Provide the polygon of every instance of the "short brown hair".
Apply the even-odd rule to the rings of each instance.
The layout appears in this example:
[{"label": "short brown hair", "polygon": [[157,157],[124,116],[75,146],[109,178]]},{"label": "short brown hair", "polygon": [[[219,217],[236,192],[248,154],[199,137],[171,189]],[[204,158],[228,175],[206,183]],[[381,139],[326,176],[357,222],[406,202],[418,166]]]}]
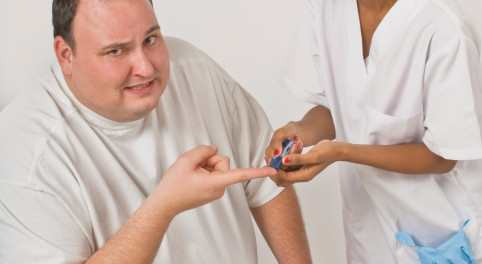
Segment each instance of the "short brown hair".
[{"label": "short brown hair", "polygon": [[[53,30],[54,37],[61,36],[74,51],[75,41],[72,32],[72,26],[77,7],[80,0],[53,0],[52,7],[52,20],[54,31]],[[149,0],[152,6],[152,0]]]}]

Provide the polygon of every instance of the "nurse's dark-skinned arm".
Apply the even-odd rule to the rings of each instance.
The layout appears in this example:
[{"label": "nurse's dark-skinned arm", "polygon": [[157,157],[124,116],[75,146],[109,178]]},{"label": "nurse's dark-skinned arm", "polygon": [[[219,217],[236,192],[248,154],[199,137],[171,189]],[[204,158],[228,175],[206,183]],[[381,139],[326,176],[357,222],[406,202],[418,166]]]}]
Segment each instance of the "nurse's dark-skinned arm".
[{"label": "nurse's dark-skinned arm", "polygon": [[283,158],[283,164],[297,167],[297,170],[288,172],[280,170],[277,175],[271,177],[279,186],[286,186],[296,182],[302,182],[310,180],[332,163],[338,161],[343,161],[366,165],[385,170],[399,173],[410,174],[438,174],[445,173],[451,170],[455,167],[457,161],[445,159],[437,155],[428,149],[424,143],[405,144],[397,145],[363,145],[338,142],[327,140],[322,140],[317,144],[308,152],[304,154],[296,154],[288,155]]},{"label": "nurse's dark-skinned arm", "polygon": [[283,190],[279,195],[265,205],[255,208],[251,208],[252,214],[260,230],[276,258],[278,263],[299,264],[312,263],[310,253],[308,242],[300,209],[294,188],[290,186]]},{"label": "nurse's dark-skinned arm", "polygon": [[333,121],[330,110],[322,106],[315,106],[305,114],[303,118],[299,121],[293,121],[280,128],[275,131],[268,147],[265,152],[265,157],[269,159],[280,154],[282,149],[282,142],[286,139],[294,140],[300,142],[301,148],[304,146],[311,146],[324,139],[329,139],[331,140],[335,138],[335,130]]},{"label": "nurse's dark-skinned arm", "polygon": [[88,259],[86,263],[135,263],[140,264],[153,262],[165,233],[171,221],[177,214],[213,201],[222,197],[228,185],[273,174],[275,170],[267,167],[261,168],[229,170],[229,158],[217,155],[217,146],[200,146],[182,155],[166,172],[157,187],[111,239]]}]

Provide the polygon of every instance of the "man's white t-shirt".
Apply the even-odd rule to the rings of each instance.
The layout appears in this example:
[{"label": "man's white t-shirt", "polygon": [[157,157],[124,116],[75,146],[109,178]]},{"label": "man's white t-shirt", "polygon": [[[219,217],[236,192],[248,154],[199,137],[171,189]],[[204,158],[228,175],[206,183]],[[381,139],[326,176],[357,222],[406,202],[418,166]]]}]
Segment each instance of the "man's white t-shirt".
[{"label": "man's white t-shirt", "polygon": [[[231,169],[263,166],[264,151],[272,133],[269,121],[256,101],[207,56],[189,44],[177,39],[166,38],[170,55],[171,73],[169,83],[156,109],[143,119],[127,123],[117,123],[100,116],[81,105],[72,95],[65,82],[59,66],[53,67],[51,72],[32,89],[22,94],[0,113],[0,263],[82,263],[109,240],[154,189],[170,165],[183,153],[201,144],[217,145],[221,154],[231,157]],[[282,191],[267,177],[229,186],[222,198],[201,207],[181,213],[171,222],[154,263],[257,263],[256,242],[249,208],[264,205]]]},{"label": "man's white t-shirt", "polygon": [[337,140],[357,144],[391,145],[423,142],[434,153],[447,159],[458,160],[456,167],[446,174],[405,175],[341,161],[339,168],[343,206],[344,229],[347,247],[347,259],[349,263],[418,263],[416,250],[397,241],[395,233],[408,232],[420,246],[436,248],[461,229],[466,220],[471,219],[465,230],[477,260],[482,261],[482,140],[480,127],[482,123],[482,71],[479,63],[480,39],[454,0],[398,0],[382,20],[373,36],[368,58],[363,58],[361,28],[356,0],[307,0],[307,13],[303,16],[293,54],[288,62],[286,75],[282,81],[285,88],[302,100],[330,108],[335,126]]}]

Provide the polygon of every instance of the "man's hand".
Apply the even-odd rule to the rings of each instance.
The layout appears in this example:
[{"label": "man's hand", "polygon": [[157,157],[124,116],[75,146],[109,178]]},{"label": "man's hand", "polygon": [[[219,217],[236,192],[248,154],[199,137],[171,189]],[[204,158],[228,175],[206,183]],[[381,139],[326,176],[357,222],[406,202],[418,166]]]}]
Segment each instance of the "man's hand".
[{"label": "man's hand", "polygon": [[230,161],[228,157],[217,155],[217,146],[199,146],[184,154],[167,170],[157,188],[151,195],[162,197],[164,203],[167,207],[167,212],[173,216],[183,211],[200,206],[220,198],[224,195],[225,188],[229,185],[257,178],[269,176],[275,174],[276,170],[268,167],[258,168],[236,169],[230,171]]}]

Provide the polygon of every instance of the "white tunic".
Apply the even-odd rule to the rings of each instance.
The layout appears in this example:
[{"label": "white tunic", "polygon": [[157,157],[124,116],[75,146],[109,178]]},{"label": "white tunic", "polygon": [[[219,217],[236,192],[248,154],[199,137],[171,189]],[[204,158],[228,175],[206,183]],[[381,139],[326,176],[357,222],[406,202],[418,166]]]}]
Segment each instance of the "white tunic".
[{"label": "white tunic", "polygon": [[462,227],[465,219],[472,219],[465,229],[477,260],[482,262],[482,150],[481,127],[482,122],[481,69],[479,62],[479,38],[461,14],[456,2],[449,0],[399,0],[387,14],[374,33],[368,58],[363,60],[361,32],[356,0],[308,0],[307,13],[302,19],[298,36],[282,83],[294,95],[308,102],[328,107],[331,111],[335,125],[337,140],[351,143],[385,145],[423,142],[433,152],[447,159],[459,160],[456,166],[450,173],[435,175],[405,175],[349,163],[340,162],[340,176],[348,263],[417,263],[415,249],[399,243],[393,235],[398,232],[409,232],[419,245],[436,248]]},{"label": "white tunic", "polygon": [[[219,153],[231,157],[231,168],[260,167],[264,161],[264,146],[268,145],[272,131],[268,120],[258,103],[206,55],[185,42],[166,37],[171,59],[171,74],[169,82],[157,108],[144,119],[128,123],[118,123],[105,119],[82,106],[69,92],[58,65],[33,89],[21,95],[0,113],[0,263],[82,263],[106,242],[123,224],[153,190],[168,167],[183,153],[201,144],[213,144],[219,146]],[[174,218],[164,238],[155,263],[257,263],[256,244],[249,207],[260,207],[282,191],[267,178],[229,186],[222,198],[199,208],[184,212]]]}]

